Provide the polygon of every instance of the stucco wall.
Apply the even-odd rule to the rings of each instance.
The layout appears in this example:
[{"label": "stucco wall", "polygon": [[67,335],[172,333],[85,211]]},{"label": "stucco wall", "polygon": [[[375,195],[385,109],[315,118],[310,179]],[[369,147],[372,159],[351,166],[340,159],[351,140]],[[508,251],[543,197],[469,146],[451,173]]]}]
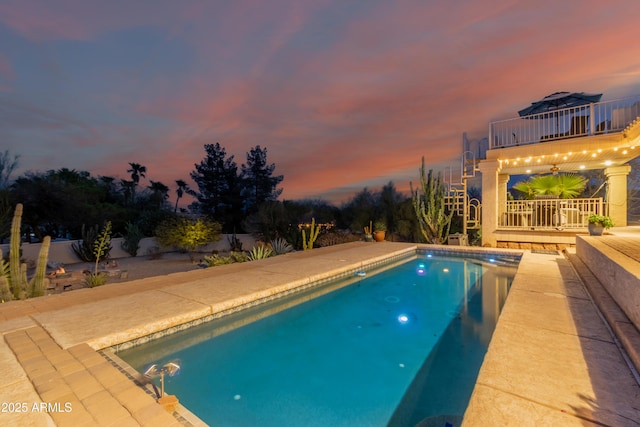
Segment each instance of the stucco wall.
[{"label": "stucco wall", "polygon": [[[51,262],[58,262],[66,264],[73,264],[81,261],[72,250],[71,245],[78,240],[72,240],[70,241],[55,241],[51,243],[48,259]],[[228,251],[230,247],[229,243],[230,235],[223,234],[220,241],[204,246],[198,249],[198,253],[209,254],[214,250],[221,251]],[[27,262],[36,260],[41,247],[41,243],[23,243],[21,247],[22,249],[22,259]],[[110,253],[110,258],[115,259],[131,256],[121,248],[121,243],[124,238],[114,238],[111,243],[112,249]],[[145,256],[150,248],[159,246],[154,238],[143,238],[140,243],[140,248],[138,252],[138,256]],[[251,235],[245,234],[240,234],[236,236],[242,243],[243,249],[248,250],[254,246],[256,241]],[[1,244],[0,248],[5,256],[9,251],[9,244]],[[162,252],[167,252],[175,250],[174,248],[160,248]]]},{"label": "stucco wall", "polygon": [[636,327],[640,330],[640,269],[637,262],[601,242],[599,237],[578,236],[576,240],[576,254],[587,266]]}]

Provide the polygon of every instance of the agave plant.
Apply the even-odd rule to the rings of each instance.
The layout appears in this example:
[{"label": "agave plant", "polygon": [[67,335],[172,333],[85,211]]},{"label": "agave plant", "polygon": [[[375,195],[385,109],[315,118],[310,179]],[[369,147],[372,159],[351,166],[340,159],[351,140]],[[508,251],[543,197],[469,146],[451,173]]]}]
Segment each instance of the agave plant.
[{"label": "agave plant", "polygon": [[272,249],[265,245],[258,245],[253,247],[251,251],[249,252],[248,257],[249,261],[253,261],[270,257],[274,254],[273,253]]},{"label": "agave plant", "polygon": [[279,237],[271,241],[271,245],[274,255],[279,255],[287,253],[293,251],[293,247],[283,238]]},{"label": "agave plant", "polygon": [[567,199],[574,198],[580,195],[586,186],[587,182],[586,178],[577,174],[561,174],[559,175],[540,175],[534,176],[525,181],[515,184],[513,188],[523,193],[527,199],[532,199],[539,195],[555,195],[562,199]]}]

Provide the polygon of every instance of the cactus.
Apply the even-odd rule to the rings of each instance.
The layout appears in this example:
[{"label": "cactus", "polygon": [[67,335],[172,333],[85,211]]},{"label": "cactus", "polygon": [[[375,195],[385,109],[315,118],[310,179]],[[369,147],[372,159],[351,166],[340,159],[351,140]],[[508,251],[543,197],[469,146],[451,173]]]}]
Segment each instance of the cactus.
[{"label": "cactus", "polygon": [[[23,204],[17,204],[15,209],[11,227],[10,246],[10,284],[14,299],[20,299],[21,294],[26,288],[26,278],[23,277],[20,261],[21,229],[21,220],[23,209]],[[26,271],[24,275],[26,277]]]},{"label": "cactus", "polygon": [[365,236],[366,235],[371,235],[373,231],[372,222],[371,220],[369,223],[369,226],[365,226],[364,229]]},{"label": "cactus", "polygon": [[315,222],[315,218],[312,218],[311,226],[309,232],[309,238],[307,242],[306,233],[304,229],[302,231],[302,236],[303,250],[309,250],[313,249],[313,245],[318,236],[319,232],[319,227],[316,227]]},{"label": "cactus", "polygon": [[447,212],[445,200],[445,188],[440,175],[433,177],[433,171],[429,170],[428,174],[425,178],[425,164],[423,156],[420,172],[422,195],[418,190],[414,190],[410,181],[410,189],[412,196],[412,201],[422,234],[428,243],[441,244],[446,240],[449,233],[451,221],[454,212],[452,208],[448,214]]},{"label": "cactus", "polygon": [[35,297],[44,295],[45,289],[45,283],[48,279],[45,277],[48,254],[50,246],[51,238],[50,236],[45,236],[42,242],[37,263],[35,274],[31,281],[29,297]]},{"label": "cactus", "polygon": [[10,288],[9,279],[10,272],[9,265],[4,259],[2,250],[0,250],[0,301],[3,303],[12,300],[12,296]]},{"label": "cactus", "polygon": [[[20,263],[20,250],[21,238],[20,231],[23,208],[22,204],[17,204],[14,213],[11,230],[10,245],[9,281],[10,296],[14,299],[20,299],[33,296],[38,296],[44,293],[45,276],[46,266],[50,244],[50,237],[46,236],[43,241],[39,255],[35,275],[30,284],[27,280],[27,267],[26,263]],[[0,282],[0,292],[4,302],[6,276],[3,276],[3,282]]]}]

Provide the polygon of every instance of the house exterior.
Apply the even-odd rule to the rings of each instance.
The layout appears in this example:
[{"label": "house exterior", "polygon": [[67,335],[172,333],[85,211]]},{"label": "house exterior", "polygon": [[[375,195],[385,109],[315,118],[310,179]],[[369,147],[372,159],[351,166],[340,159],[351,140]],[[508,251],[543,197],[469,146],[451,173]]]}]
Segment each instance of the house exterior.
[{"label": "house exterior", "polygon": [[[593,213],[611,216],[616,226],[627,226],[627,177],[632,169],[627,162],[640,155],[640,96],[620,100],[601,102],[524,117],[492,122],[489,127],[488,149],[484,158],[478,160],[476,167],[481,174],[482,190],[482,217],[481,226],[483,246],[500,247],[526,247],[534,244],[575,245],[575,234],[587,232],[587,217]],[[510,200],[507,189],[511,176],[585,171],[602,169],[607,183],[599,193],[587,199],[570,199]]]}]

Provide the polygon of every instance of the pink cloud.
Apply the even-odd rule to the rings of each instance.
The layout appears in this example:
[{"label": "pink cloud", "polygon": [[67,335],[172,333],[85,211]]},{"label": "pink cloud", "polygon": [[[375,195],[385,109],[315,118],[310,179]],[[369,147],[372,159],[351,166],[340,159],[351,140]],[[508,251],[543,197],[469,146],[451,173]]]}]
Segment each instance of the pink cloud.
[{"label": "pink cloud", "polygon": [[[203,144],[220,142],[241,165],[249,148],[259,144],[269,149],[269,160],[277,165],[276,173],[285,174],[285,194],[321,193],[401,175],[399,171],[416,170],[423,154],[431,164],[456,163],[463,131],[485,136],[489,121],[513,116],[528,103],[556,90],[597,91],[627,87],[639,79],[640,64],[633,54],[637,41],[636,20],[626,18],[635,3],[569,2],[522,2],[513,0],[455,3],[416,2],[412,4],[385,2],[355,6],[333,1],[304,2],[275,0],[267,7],[253,0],[222,3],[157,1],[152,14],[137,4],[129,5],[126,14],[111,2],[94,3],[66,0],[57,2],[9,0],[0,4],[0,21],[32,40],[68,39],[97,41],[105,33],[126,29],[157,28],[165,36],[135,70],[115,68],[106,78],[123,86],[96,99],[112,122],[88,125],[72,139],[73,146],[92,150],[103,175],[112,170],[123,174],[129,160],[145,164],[154,178],[169,185],[176,179],[184,179],[204,155]],[[182,74],[161,69],[163,54],[173,46],[170,40],[190,52]],[[0,78],[7,75],[8,61],[0,57]],[[373,166],[372,157],[384,157],[384,166]]]}]

